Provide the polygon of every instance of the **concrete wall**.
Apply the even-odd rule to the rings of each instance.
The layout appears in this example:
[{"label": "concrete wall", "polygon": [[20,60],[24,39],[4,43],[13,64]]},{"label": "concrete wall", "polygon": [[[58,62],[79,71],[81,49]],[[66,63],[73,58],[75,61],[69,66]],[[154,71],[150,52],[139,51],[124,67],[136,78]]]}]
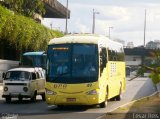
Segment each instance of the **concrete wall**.
[{"label": "concrete wall", "polygon": [[5,72],[9,69],[16,67],[19,65],[19,61],[3,60],[0,59],[0,83],[2,80],[2,76],[3,72]]}]

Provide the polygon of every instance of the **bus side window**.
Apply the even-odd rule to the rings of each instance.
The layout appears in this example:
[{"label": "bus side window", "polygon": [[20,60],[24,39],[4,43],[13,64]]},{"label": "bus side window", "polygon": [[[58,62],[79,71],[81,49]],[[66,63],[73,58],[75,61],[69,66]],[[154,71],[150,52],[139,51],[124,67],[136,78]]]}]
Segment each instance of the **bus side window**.
[{"label": "bus side window", "polygon": [[102,48],[100,52],[100,76],[102,74],[103,70],[106,66],[107,62],[107,55],[106,48]]},{"label": "bus side window", "polygon": [[113,50],[112,51],[113,59],[111,60],[116,61],[117,61],[117,52]]},{"label": "bus side window", "polygon": [[117,54],[118,61],[124,61],[125,58],[124,57],[125,55],[123,51],[123,48],[120,48]]},{"label": "bus side window", "polygon": [[111,61],[112,59],[111,50],[108,50],[108,60]]},{"label": "bus side window", "polygon": [[118,59],[116,58],[118,58],[117,54],[118,55],[116,51],[112,50],[109,50],[108,53],[109,61],[117,61]]}]

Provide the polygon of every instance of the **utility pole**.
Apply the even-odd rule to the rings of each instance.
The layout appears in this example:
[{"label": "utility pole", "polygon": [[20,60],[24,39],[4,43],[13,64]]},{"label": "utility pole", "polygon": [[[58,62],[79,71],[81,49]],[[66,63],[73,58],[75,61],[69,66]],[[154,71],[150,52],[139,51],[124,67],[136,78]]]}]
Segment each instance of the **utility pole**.
[{"label": "utility pole", "polygon": [[65,30],[65,34],[68,34],[68,27],[67,29],[68,25],[68,0],[67,0],[66,7],[66,21]]},{"label": "utility pole", "polygon": [[144,48],[145,46],[146,34],[146,10],[145,8],[145,12],[144,25]]},{"label": "utility pole", "polygon": [[95,14],[99,14],[99,12],[95,12],[93,8],[93,19],[92,30],[92,34],[96,33],[95,32]]}]

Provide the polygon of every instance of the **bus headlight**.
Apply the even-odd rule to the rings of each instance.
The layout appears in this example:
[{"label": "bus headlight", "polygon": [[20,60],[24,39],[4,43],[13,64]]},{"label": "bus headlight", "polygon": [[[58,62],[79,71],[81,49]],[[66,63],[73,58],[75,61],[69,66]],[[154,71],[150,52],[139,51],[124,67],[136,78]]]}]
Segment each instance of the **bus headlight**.
[{"label": "bus headlight", "polygon": [[56,95],[57,93],[48,89],[44,89],[46,90],[46,94],[51,95]]},{"label": "bus headlight", "polygon": [[99,94],[99,89],[93,89],[95,90],[88,91],[87,94],[88,95],[94,95]]}]

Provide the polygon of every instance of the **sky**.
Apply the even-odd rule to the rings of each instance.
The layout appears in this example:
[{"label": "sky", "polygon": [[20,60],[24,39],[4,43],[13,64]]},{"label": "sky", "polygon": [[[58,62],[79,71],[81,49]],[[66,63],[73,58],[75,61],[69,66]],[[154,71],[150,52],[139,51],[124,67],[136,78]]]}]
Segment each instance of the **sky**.
[{"label": "sky", "polygon": [[[68,21],[68,32],[71,33],[91,33],[92,31],[93,17],[93,10],[94,8],[95,12],[99,12],[99,14],[95,14],[95,33],[98,34],[108,36],[109,34],[109,27],[113,27],[114,28],[110,28],[110,35],[111,39],[119,39],[124,41],[126,46],[128,42],[133,42],[134,46],[139,46],[144,44],[144,28],[145,10],[146,8],[146,43],[150,41],[159,40],[160,40],[160,0],[68,0],[68,9],[70,10],[70,18]],[[50,18],[51,19],[44,18],[41,23],[50,28],[52,23],[52,29],[56,29],[64,32],[65,30],[65,24],[66,20],[64,19]],[[66,6],[66,2],[67,0],[57,0],[65,6]]]}]

